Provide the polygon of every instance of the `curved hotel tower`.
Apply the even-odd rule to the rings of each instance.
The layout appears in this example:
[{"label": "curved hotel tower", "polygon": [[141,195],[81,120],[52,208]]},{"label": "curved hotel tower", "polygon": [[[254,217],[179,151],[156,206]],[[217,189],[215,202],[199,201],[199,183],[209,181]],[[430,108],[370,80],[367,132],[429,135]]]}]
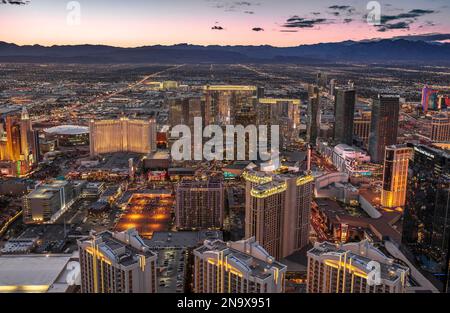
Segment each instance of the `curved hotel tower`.
[{"label": "curved hotel tower", "polygon": [[235,242],[224,242],[220,240],[206,240],[202,246],[194,250],[194,293],[279,293],[285,291],[285,278],[287,267],[276,261],[253,237],[248,239]]},{"label": "curved hotel tower", "polygon": [[156,121],[152,119],[148,120],[131,120],[125,117],[115,120],[91,120],[89,124],[90,132],[90,151],[91,157],[101,154],[120,152],[132,152],[146,154],[156,150]]}]

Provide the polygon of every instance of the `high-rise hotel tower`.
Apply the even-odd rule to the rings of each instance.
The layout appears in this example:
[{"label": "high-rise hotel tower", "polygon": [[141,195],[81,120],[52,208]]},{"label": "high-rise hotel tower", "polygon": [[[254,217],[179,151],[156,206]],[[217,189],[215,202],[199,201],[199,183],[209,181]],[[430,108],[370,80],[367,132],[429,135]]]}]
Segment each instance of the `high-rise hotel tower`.
[{"label": "high-rise hotel tower", "polygon": [[[362,241],[358,243],[351,243],[340,245],[327,242],[315,243],[314,247],[307,252],[308,261],[307,278],[307,293],[403,293],[406,291],[407,279],[409,272],[408,268],[394,262],[394,259],[389,258],[367,241]],[[377,263],[379,267],[377,274],[377,269],[372,266]]]},{"label": "high-rise hotel tower", "polygon": [[206,240],[202,246],[194,250],[194,292],[199,293],[277,293],[284,292],[285,284],[285,276],[287,267],[277,261],[265,251],[265,250],[253,237],[246,240],[226,243],[220,240]]},{"label": "high-rise hotel tower", "polygon": [[119,152],[132,152],[146,154],[156,150],[156,122],[154,119],[146,120],[133,120],[124,117],[114,120],[91,120],[89,124],[90,132],[90,150],[91,156],[96,156],[100,154]]},{"label": "high-rise hotel tower", "polygon": [[404,207],[406,199],[409,160],[412,155],[412,149],[405,145],[394,145],[386,147],[385,152],[383,183],[381,202],[382,206],[388,208],[393,208]]},{"label": "high-rise hotel tower", "polygon": [[244,172],[244,177],[246,181],[246,213],[245,234],[246,238],[255,237],[268,253],[279,260],[306,246],[309,238],[310,222],[310,212],[312,199],[313,185],[313,177],[309,175],[304,175],[297,173],[277,175],[269,173],[252,171]]},{"label": "high-rise hotel tower", "polygon": [[156,292],[156,265],[157,255],[148,249],[149,247],[144,242],[135,229],[130,229],[124,232],[115,232],[105,231],[98,234],[92,234],[90,237],[78,240],[81,274],[81,291],[84,293],[152,293]]},{"label": "high-rise hotel tower", "polygon": [[207,180],[184,180],[180,182],[176,189],[176,226],[180,229],[198,229],[221,228],[223,224],[224,212],[224,187],[222,181],[214,178],[210,178]]}]

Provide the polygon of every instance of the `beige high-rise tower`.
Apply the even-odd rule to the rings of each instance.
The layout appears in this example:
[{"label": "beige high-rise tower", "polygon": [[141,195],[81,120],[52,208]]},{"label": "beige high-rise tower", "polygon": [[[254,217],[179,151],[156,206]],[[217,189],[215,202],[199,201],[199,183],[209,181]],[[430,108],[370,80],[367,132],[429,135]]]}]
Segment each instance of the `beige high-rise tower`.
[{"label": "beige high-rise tower", "polygon": [[285,288],[285,278],[287,267],[276,261],[252,237],[248,239],[235,242],[224,242],[220,240],[206,240],[202,246],[194,250],[194,292],[199,293],[277,293],[284,292]]},{"label": "beige high-rise tower", "polygon": [[[407,284],[407,277],[409,274],[409,269],[394,262],[394,260],[387,257],[367,241],[362,241],[358,243],[350,243],[342,245],[337,245],[329,242],[315,243],[314,247],[307,252],[308,261],[307,276],[307,293],[405,293]],[[373,264],[378,264],[379,268],[378,274],[376,269]]]},{"label": "beige high-rise tower", "polygon": [[450,142],[450,117],[446,114],[442,114],[444,113],[436,115],[432,119],[432,125],[431,140],[434,142]]},{"label": "beige high-rise tower", "polygon": [[127,118],[121,118],[116,120],[91,120],[89,124],[90,132],[90,150],[91,156],[95,156],[101,154],[119,152],[132,152],[146,154],[156,150],[156,122],[154,119],[146,120],[131,120]]},{"label": "beige high-rise tower", "polygon": [[156,265],[157,255],[148,249],[149,247],[144,242],[135,229],[130,229],[124,232],[113,232],[105,231],[98,234],[94,234],[87,238],[78,240],[81,274],[81,291],[84,293],[152,293],[156,292]]},{"label": "beige high-rise tower", "polygon": [[255,237],[258,242],[266,249],[269,254],[279,260],[306,246],[309,240],[310,220],[310,215],[313,187],[313,177],[309,175],[305,175],[297,173],[291,174],[276,175],[269,173],[251,171],[243,173],[246,181],[246,201],[245,234],[246,238]]}]

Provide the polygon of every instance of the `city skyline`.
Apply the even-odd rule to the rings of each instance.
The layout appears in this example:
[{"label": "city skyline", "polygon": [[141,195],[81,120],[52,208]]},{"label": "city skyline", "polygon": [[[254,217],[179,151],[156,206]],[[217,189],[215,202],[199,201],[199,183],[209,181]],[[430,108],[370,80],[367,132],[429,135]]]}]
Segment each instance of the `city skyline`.
[{"label": "city skyline", "polygon": [[[149,300],[170,308],[211,311],[228,308],[264,311],[281,306],[301,307],[308,294],[413,294],[450,293],[450,0],[373,1],[369,0],[276,0],[151,0],[111,1],[0,0],[0,271],[0,294],[11,293],[120,294],[146,293]],[[310,298],[320,306],[327,296]],[[46,309],[61,306],[46,303]]]},{"label": "city skyline", "polygon": [[[102,44],[123,47],[132,47],[154,45],[171,45],[183,43],[203,45],[268,45],[284,47],[325,42],[353,41],[440,33],[447,42],[450,38],[450,23],[447,18],[450,9],[445,0],[427,1],[398,1],[394,4],[381,2],[381,25],[370,25],[367,21],[366,15],[371,11],[366,8],[369,1],[352,0],[340,1],[328,0],[313,4],[306,1],[294,1],[286,0],[281,3],[266,0],[252,1],[201,0],[164,2],[135,0],[124,5],[122,1],[74,1],[62,1],[57,5],[52,1],[44,1],[13,1],[24,5],[12,4],[7,1],[2,1],[0,15],[3,26],[0,30],[0,37],[2,41],[23,45],[32,45],[37,44],[47,46],[57,45]],[[78,13],[78,7],[79,3],[79,22],[68,23]]]}]

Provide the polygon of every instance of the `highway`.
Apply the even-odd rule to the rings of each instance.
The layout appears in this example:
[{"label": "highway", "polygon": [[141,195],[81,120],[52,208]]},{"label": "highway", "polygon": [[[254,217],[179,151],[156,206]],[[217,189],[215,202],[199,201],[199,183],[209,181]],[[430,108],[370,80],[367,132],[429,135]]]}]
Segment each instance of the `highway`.
[{"label": "highway", "polygon": [[282,76],[278,76],[264,72],[261,71],[251,67],[247,65],[241,64],[236,65],[238,66],[252,72],[261,76],[274,79],[288,80],[292,79],[290,77]]},{"label": "highway", "polygon": [[175,70],[181,67],[185,66],[185,64],[181,64],[183,65],[177,65],[155,73],[145,76],[140,80],[134,83],[130,84],[126,87],[105,95],[105,94],[98,96],[94,99],[86,104],[88,105],[92,105],[98,103],[99,101],[103,101],[118,95],[126,91],[131,90],[138,86],[143,84],[143,83],[151,78],[154,78],[160,75],[169,71]]}]

